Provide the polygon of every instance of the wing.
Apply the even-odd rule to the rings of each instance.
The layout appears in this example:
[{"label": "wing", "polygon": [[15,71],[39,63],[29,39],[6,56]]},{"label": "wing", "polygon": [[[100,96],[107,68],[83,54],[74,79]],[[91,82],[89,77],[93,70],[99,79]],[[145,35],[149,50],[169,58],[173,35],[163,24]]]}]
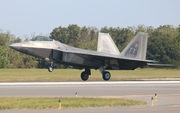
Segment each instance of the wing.
[{"label": "wing", "polygon": [[[68,50],[59,50],[57,51],[63,52],[63,61],[68,62],[71,66],[71,63],[78,64],[91,68],[93,68],[97,69],[101,66],[107,66],[104,68],[108,69],[117,70],[132,70],[137,68],[138,67],[146,67],[147,65],[147,63],[153,63],[157,61],[149,60],[134,59],[130,58],[122,57],[115,55],[108,54],[100,52],[93,51],[89,50],[70,50],[66,49]],[[59,58],[53,58],[57,60],[60,58],[58,57]],[[55,56],[60,56],[58,55],[57,55]]]},{"label": "wing", "polygon": [[121,69],[126,70],[131,69],[135,69],[138,67],[146,67],[147,65],[147,63],[153,63],[156,61],[149,60],[145,60],[146,55],[147,41],[147,34],[141,32],[136,35],[123,51],[120,55],[120,53],[109,35],[110,34],[100,34],[102,35],[98,37],[102,39],[97,39],[102,42],[98,42],[98,49],[97,51],[87,50],[82,49],[69,46],[64,47],[65,49],[60,48],[58,51],[61,51],[65,53],[64,57],[68,57],[64,60],[75,64],[79,64],[78,63],[83,66],[88,66],[92,68],[97,68],[102,65],[106,67],[106,69]]}]

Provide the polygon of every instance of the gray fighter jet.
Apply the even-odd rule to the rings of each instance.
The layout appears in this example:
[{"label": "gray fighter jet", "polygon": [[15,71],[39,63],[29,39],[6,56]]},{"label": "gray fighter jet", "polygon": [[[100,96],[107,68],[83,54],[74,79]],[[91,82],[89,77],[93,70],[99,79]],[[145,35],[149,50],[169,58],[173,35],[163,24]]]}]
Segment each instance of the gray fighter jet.
[{"label": "gray fighter jet", "polygon": [[34,38],[27,42],[11,44],[10,47],[22,53],[23,53],[40,58],[44,59],[51,62],[51,64],[48,69],[49,72],[52,72],[54,68],[53,67],[54,63],[67,64],[72,66],[77,69],[84,69],[84,70],[81,74],[81,79],[85,81],[88,80],[89,76],[91,73],[90,69],[99,69],[102,75],[102,78],[107,81],[111,78],[111,74],[107,71],[105,70],[133,70],[139,67],[143,68],[144,67],[148,66],[148,63],[153,63],[156,61],[150,60],[146,60],[146,52],[147,48],[148,34],[146,33],[140,32],[135,35],[135,36],[131,41],[125,48],[121,53],[119,51],[112,39],[110,35],[107,33],[99,33],[98,40],[97,51],[87,50],[73,47],[54,40],[48,37],[44,36],[38,36]]}]

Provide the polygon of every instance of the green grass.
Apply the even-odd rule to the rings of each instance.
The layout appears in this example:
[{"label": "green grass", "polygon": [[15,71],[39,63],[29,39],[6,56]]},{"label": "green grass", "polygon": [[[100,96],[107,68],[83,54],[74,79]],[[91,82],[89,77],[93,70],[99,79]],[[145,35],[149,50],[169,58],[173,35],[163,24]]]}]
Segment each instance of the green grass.
[{"label": "green grass", "polygon": [[[51,73],[46,70],[48,69],[0,69],[0,82],[36,82],[47,81],[51,82],[56,81],[81,81],[80,76],[80,75],[83,70],[71,69],[56,69],[52,72]],[[111,75],[111,81],[128,80],[135,80],[150,79],[169,78],[180,78],[180,70],[176,69],[160,69],[149,68],[145,69],[127,70],[114,70],[110,71]],[[102,76],[98,70],[93,70],[92,69],[90,79],[89,77],[88,81],[102,81]]]},{"label": "green grass", "polygon": [[0,98],[0,110],[5,109],[47,109],[58,108],[58,100],[61,99],[62,108],[71,108],[88,107],[100,107],[111,106],[109,107],[116,106],[123,106],[138,105],[142,105],[146,104],[146,102],[133,100],[120,99],[110,98],[67,98],[63,97],[55,98],[28,98],[10,97],[2,97],[4,98]]}]

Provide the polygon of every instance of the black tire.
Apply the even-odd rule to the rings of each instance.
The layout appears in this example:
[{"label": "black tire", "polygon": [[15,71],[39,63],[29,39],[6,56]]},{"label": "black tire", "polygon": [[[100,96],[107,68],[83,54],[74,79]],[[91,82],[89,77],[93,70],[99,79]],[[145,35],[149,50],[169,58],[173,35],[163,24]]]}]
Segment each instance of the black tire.
[{"label": "black tire", "polygon": [[51,66],[49,66],[48,69],[49,72],[51,72],[55,69]]},{"label": "black tire", "polygon": [[111,78],[111,74],[107,71],[106,70],[103,74],[103,78],[106,82],[107,81]]},{"label": "black tire", "polygon": [[88,80],[89,76],[87,73],[83,72],[81,74],[81,79],[84,81]]}]

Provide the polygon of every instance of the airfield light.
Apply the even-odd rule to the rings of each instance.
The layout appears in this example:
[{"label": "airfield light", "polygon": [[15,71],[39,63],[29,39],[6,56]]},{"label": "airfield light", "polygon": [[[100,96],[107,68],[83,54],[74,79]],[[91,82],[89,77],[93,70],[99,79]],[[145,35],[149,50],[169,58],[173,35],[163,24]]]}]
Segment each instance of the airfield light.
[{"label": "airfield light", "polygon": [[154,106],[154,99],[155,98],[151,97],[151,106]]},{"label": "airfield light", "polygon": [[155,93],[155,101],[157,101],[157,93]]},{"label": "airfield light", "polygon": [[61,109],[61,100],[59,98],[58,103],[58,109]]},{"label": "airfield light", "polygon": [[76,91],[75,95],[76,99],[78,97],[77,93]]}]

